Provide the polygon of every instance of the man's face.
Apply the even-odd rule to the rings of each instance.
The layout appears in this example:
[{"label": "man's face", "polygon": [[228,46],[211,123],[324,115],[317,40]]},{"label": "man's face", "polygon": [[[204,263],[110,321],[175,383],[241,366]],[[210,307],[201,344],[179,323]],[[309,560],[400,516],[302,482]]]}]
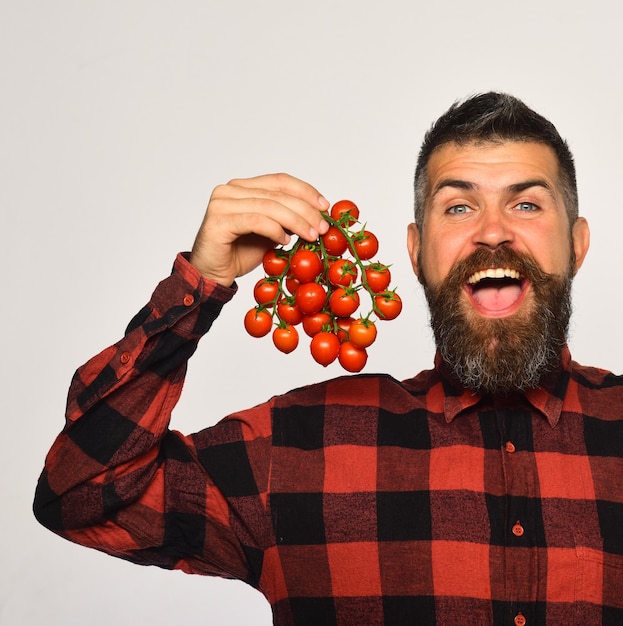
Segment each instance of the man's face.
[{"label": "man's face", "polygon": [[[415,225],[410,225],[408,243],[414,269],[425,289],[431,308],[431,320],[440,351],[466,386],[497,392],[534,386],[542,374],[553,367],[564,342],[570,310],[569,299],[571,278],[581,264],[588,248],[588,227],[582,217],[570,228],[559,182],[557,158],[548,146],[528,141],[464,145],[446,144],[432,154],[427,168],[429,188],[421,235]],[[527,379],[519,370],[535,370]],[[474,378],[474,371],[486,369]]]}]

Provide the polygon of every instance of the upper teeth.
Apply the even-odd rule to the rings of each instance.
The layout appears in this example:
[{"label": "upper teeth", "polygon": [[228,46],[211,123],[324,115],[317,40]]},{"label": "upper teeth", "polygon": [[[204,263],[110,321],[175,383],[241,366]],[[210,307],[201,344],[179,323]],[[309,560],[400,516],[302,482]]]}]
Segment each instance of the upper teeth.
[{"label": "upper teeth", "polygon": [[475,284],[485,278],[503,278],[520,279],[520,273],[513,269],[505,268],[489,268],[489,269],[477,271],[469,277],[467,282],[470,284]]}]

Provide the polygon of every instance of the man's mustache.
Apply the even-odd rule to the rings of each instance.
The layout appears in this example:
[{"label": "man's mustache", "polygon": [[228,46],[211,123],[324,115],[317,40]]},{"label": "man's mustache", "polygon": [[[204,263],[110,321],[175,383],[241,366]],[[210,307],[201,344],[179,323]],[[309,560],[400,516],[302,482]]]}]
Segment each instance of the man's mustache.
[{"label": "man's mustache", "polygon": [[537,286],[548,281],[552,276],[542,270],[538,263],[531,255],[519,252],[508,246],[501,246],[493,250],[482,248],[478,248],[467,257],[456,262],[448,274],[444,283],[445,287],[457,288],[465,284],[472,275],[478,271],[495,268],[512,269],[519,273],[522,279],[530,281],[533,285]]}]

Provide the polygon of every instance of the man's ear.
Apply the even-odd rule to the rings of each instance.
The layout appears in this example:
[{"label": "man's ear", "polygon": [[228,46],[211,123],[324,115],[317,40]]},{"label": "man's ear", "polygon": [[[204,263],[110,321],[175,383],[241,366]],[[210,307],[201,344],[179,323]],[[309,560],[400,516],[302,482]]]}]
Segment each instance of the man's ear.
[{"label": "man's ear", "polygon": [[408,224],[407,239],[407,245],[409,254],[414,272],[420,282],[421,282],[420,274],[419,261],[420,239],[420,231],[415,223]]},{"label": "man's ear", "polygon": [[575,256],[575,262],[574,275],[579,270],[589,249],[590,243],[590,231],[587,220],[580,216],[575,222],[572,229],[572,244],[574,248]]}]

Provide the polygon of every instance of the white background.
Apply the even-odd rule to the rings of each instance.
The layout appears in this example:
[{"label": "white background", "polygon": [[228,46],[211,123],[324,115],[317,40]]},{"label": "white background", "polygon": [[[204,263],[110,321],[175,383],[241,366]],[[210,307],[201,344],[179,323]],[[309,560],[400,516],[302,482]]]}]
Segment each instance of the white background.
[{"label": "white background", "polygon": [[[284,170],[312,182],[332,201],[345,197],[355,200],[381,242],[380,259],[390,264],[406,309],[399,319],[383,326],[365,371],[384,371],[404,379],[431,365],[433,350],[424,304],[404,250],[405,228],[411,217],[413,168],[423,132],[455,99],[490,89],[510,91],[553,120],[576,154],[582,212],[592,225],[592,250],[576,283],[572,349],[576,360],[621,372],[620,335],[623,199],[621,184],[623,153],[620,17],[616,2],[563,0],[502,3],[497,0],[419,2],[415,1],[323,0],[308,2],[233,0],[0,1],[0,185],[2,278],[2,438],[0,460],[0,624],[10,626],[228,624],[271,624],[270,611],[260,594],[242,584],[138,567],[65,542],[38,526],[29,508],[47,448],[63,425],[65,394],[75,367],[120,337],[129,318],[145,303],[157,281],[168,274],[176,252],[190,247],[213,186],[234,177]],[[338,366],[321,369],[302,347],[290,357],[277,353],[269,341],[246,338],[240,320],[252,303],[251,289],[259,274],[240,280],[240,291],[192,360],[184,395],[174,415],[174,427],[187,433],[292,387],[342,373]]]}]

